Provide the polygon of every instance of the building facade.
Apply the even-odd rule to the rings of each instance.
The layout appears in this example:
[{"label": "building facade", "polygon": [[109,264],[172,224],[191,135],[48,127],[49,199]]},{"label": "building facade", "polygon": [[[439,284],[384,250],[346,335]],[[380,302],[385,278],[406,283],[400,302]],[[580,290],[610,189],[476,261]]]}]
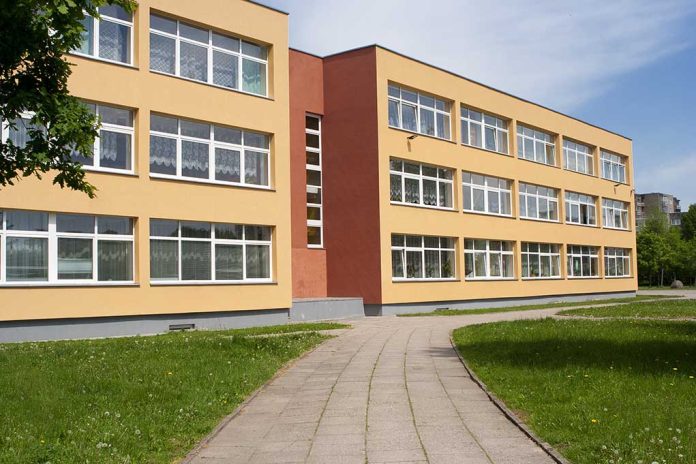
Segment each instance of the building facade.
[{"label": "building facade", "polygon": [[671,226],[680,227],[682,213],[680,205],[680,200],[672,195],[661,193],[654,193],[638,194],[635,195],[635,204],[636,208],[635,212],[636,226],[639,230],[643,226],[651,211],[659,211],[667,215]]},{"label": "building facade", "polygon": [[[50,180],[26,179],[0,193],[0,266],[0,339],[59,338],[160,332],[167,329],[225,327],[286,322],[300,299],[328,301],[328,316],[341,298],[362,298],[367,315],[528,299],[622,295],[636,291],[635,232],[631,224],[633,174],[631,140],[375,45],[322,58],[288,48],[288,15],[249,1],[205,0],[196,3],[142,0],[132,16],[116,7],[103,7],[100,20],[87,18],[83,47],[68,57],[74,66],[69,89],[102,119],[93,159],[77,155],[98,191],[96,199],[51,185]],[[29,114],[27,120],[3,125],[3,140],[26,143]]]}]

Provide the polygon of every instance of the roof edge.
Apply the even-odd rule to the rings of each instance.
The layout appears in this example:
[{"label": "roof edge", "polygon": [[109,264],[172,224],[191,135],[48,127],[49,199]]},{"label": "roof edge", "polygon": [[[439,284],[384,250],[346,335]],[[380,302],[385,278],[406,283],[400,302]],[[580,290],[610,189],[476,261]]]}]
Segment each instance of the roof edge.
[{"label": "roof edge", "polygon": [[258,1],[254,0],[247,0],[249,3],[265,8],[269,10],[289,16],[290,13],[286,11],[275,8],[264,4]]}]

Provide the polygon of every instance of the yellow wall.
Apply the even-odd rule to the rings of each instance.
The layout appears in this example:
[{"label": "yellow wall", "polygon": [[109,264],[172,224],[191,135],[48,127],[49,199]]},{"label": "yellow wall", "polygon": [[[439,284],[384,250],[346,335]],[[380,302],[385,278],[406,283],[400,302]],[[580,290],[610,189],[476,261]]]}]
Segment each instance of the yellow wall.
[{"label": "yellow wall", "polygon": [[[196,1],[140,0],[134,19],[134,67],[111,64],[99,60],[72,56],[68,59],[76,64],[70,80],[70,92],[82,99],[135,109],[135,175],[89,173],[87,179],[99,188],[97,199],[89,200],[86,195],[65,190],[51,184],[49,175],[44,180],[26,179],[0,192],[0,208],[129,216],[136,218],[135,249],[136,286],[123,286],[0,288],[0,320],[179,313],[207,311],[288,308],[291,303],[290,250],[290,207],[288,91],[288,19],[284,14],[241,0],[202,0]],[[270,225],[275,227],[273,239],[273,283],[261,284],[149,286],[149,218],[154,218]],[[272,134],[271,141],[271,191],[264,190],[149,178],[149,120],[151,111]],[[149,15],[150,9],[211,29],[229,33],[269,45],[269,98],[248,95],[149,71]]]},{"label": "yellow wall", "polygon": [[[633,229],[633,193],[632,145],[630,140],[399,55],[377,47],[377,90],[379,127],[380,238],[381,242],[382,303],[397,303],[603,292],[636,291],[637,278],[565,279],[566,269],[565,246],[561,247],[561,280],[521,280],[521,261],[519,253],[521,242],[534,242],[631,248],[632,275],[636,276],[635,243],[635,230],[623,231],[564,224],[564,199],[566,190],[598,196],[597,208],[598,222],[601,226],[601,197],[624,201],[629,204],[629,225]],[[392,282],[391,259],[391,233],[457,237],[457,280],[446,282]],[[389,157],[394,157],[442,166],[454,169],[454,212],[390,204]],[[408,143],[409,132],[388,127],[387,91],[389,81],[452,101],[452,142],[421,135]],[[463,238],[473,238],[516,241],[515,254],[515,281],[463,281]],[[513,188],[513,218],[489,216],[462,212],[462,170],[515,180]],[[595,173],[599,172],[599,147],[627,157],[628,185],[613,186],[615,182],[562,169],[563,152],[561,135],[595,147]],[[509,156],[461,145],[460,126],[460,104],[509,119]],[[561,223],[549,223],[518,218],[518,181],[559,188],[559,216]],[[516,158],[516,121],[559,135],[556,141],[557,168]],[[603,259],[600,247],[600,277],[603,271]]]}]

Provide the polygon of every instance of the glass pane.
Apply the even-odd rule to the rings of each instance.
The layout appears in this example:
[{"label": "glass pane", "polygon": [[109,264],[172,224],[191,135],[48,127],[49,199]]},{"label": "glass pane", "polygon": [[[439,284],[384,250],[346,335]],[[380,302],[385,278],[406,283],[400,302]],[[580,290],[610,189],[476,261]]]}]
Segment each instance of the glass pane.
[{"label": "glass pane", "polygon": [[479,189],[473,189],[473,210],[483,212],[485,212],[485,194],[483,190]]},{"label": "glass pane", "polygon": [[176,162],[177,164],[177,142],[173,139],[150,135],[150,172],[163,174],[176,175],[177,171]]},{"label": "glass pane", "polygon": [[177,34],[177,25],[176,21],[166,18],[152,14],[150,16],[150,28],[156,30],[166,32],[172,34]]},{"label": "glass pane", "polygon": [[238,88],[238,57],[236,56],[214,50],[213,53],[213,83],[224,87],[236,89]]},{"label": "glass pane", "polygon": [[480,124],[475,123],[471,122],[469,128],[470,131],[469,136],[470,144],[477,147],[481,147],[483,146],[481,126]]},{"label": "glass pane", "polygon": [[308,245],[322,245],[322,232],[320,227],[313,227],[309,226],[311,227],[307,227],[307,241]]},{"label": "glass pane", "polygon": [[214,140],[231,144],[242,145],[242,131],[238,129],[231,128],[219,126],[214,126]]},{"label": "glass pane", "polygon": [[446,115],[438,112],[436,116],[437,120],[437,136],[444,139],[450,139],[450,119],[449,115]]},{"label": "glass pane", "polygon": [[181,241],[181,266],[182,280],[211,280],[211,242],[201,242]]},{"label": "glass pane", "polygon": [[452,184],[441,182],[439,185],[439,206],[444,207],[452,207],[453,203],[453,188]]},{"label": "glass pane", "polygon": [[78,233],[87,233],[94,234],[95,218],[96,217],[87,215],[65,214],[58,214],[56,217],[56,226],[57,232]]},{"label": "glass pane", "polygon": [[59,280],[80,279],[92,279],[93,265],[92,255],[93,243],[93,239],[63,238],[58,238],[58,266],[57,268]]},{"label": "glass pane", "polygon": [[243,41],[242,44],[242,53],[245,55],[257,58],[264,60],[267,58],[267,49],[266,47],[255,44],[249,42]]},{"label": "glass pane", "polygon": [[485,253],[474,253],[474,257],[475,277],[486,277],[487,273],[486,272],[486,257]]},{"label": "glass pane", "polygon": [[266,64],[247,59],[242,59],[242,71],[243,85],[242,90],[259,95],[266,95]]},{"label": "glass pane", "polygon": [[133,223],[132,218],[111,216],[100,216],[98,219],[98,233],[101,234],[128,235],[133,235]]},{"label": "glass pane", "polygon": [[48,238],[43,238],[6,237],[6,277],[7,281],[46,281],[48,278]]},{"label": "glass pane", "polygon": [[207,30],[196,27],[183,23],[179,23],[179,35],[182,37],[199,42],[207,44],[209,40],[209,34]]},{"label": "glass pane", "polygon": [[178,241],[150,240],[150,273],[151,279],[155,280],[159,279],[166,280],[177,280],[179,276],[178,271]]},{"label": "glass pane", "polygon": [[310,133],[306,133],[305,136],[306,142],[306,146],[312,148],[320,148],[320,140],[319,135]]},{"label": "glass pane", "polygon": [[416,111],[415,107],[408,105],[401,105],[402,115],[402,123],[401,127],[406,130],[415,131],[417,130],[416,119]]},{"label": "glass pane", "polygon": [[317,207],[309,206],[307,208],[307,219],[310,220],[317,220],[317,221],[321,220],[321,208]]},{"label": "glass pane", "polygon": [[434,113],[433,111],[422,108],[420,110],[420,132],[424,134],[431,135],[435,135],[435,124]]},{"label": "glass pane", "polygon": [[423,278],[422,260],[422,256],[420,251],[407,251],[406,256],[407,278]]},{"label": "glass pane", "polygon": [[269,185],[268,176],[268,154],[257,152],[247,150],[245,153],[245,183],[265,186]]},{"label": "glass pane", "polygon": [[435,250],[425,250],[424,254],[425,256],[425,278],[439,278],[440,274],[439,251]]},{"label": "glass pane", "polygon": [[400,127],[399,108],[399,103],[393,100],[388,100],[389,118],[389,125],[395,127]]},{"label": "glass pane", "polygon": [[237,240],[243,240],[243,231],[244,229],[242,225],[230,224],[215,224],[215,235],[216,239]]},{"label": "glass pane", "polygon": [[246,245],[246,277],[250,279],[257,279],[270,278],[270,246],[264,245]]},{"label": "glass pane", "polygon": [[194,121],[180,120],[180,128],[181,134],[188,137],[192,137],[206,140],[210,139],[210,125],[208,124],[193,122]]},{"label": "glass pane", "polygon": [[163,116],[152,114],[150,120],[150,130],[160,132],[172,134],[178,134],[178,119],[170,117]]},{"label": "glass pane", "polygon": [[454,276],[455,252],[453,251],[441,251],[441,278],[450,278]]},{"label": "glass pane", "polygon": [[215,280],[243,280],[243,249],[242,245],[227,245],[217,244],[215,247]]},{"label": "glass pane", "polygon": [[269,137],[264,134],[254,132],[244,131],[244,145],[249,147],[269,149]]},{"label": "glass pane", "polygon": [[319,153],[315,152],[306,151],[306,164],[308,164],[318,166],[320,165],[320,157]]},{"label": "glass pane", "polygon": [[108,131],[102,129],[100,132],[100,153],[99,160],[100,166],[106,168],[131,170],[131,135],[127,134]]},{"label": "glass pane", "polygon": [[131,27],[114,23],[109,21],[101,20],[99,26],[100,30],[99,35],[99,57],[124,63],[130,63],[130,35]]},{"label": "glass pane", "polygon": [[114,5],[108,5],[104,6],[100,6],[98,10],[100,15],[104,16],[104,15],[108,16],[125,21],[131,21],[132,19],[131,14],[124,10],[122,7]]},{"label": "glass pane", "polygon": [[183,42],[180,42],[180,76],[201,81],[207,81],[207,49],[204,47]]},{"label": "glass pane", "polygon": [[178,221],[172,220],[164,220],[152,219],[150,222],[150,236],[165,237],[177,237],[179,233],[178,231],[179,227]]},{"label": "glass pane", "polygon": [[170,74],[175,74],[175,63],[176,43],[175,39],[161,36],[161,35],[150,33],[150,69]]},{"label": "glass pane", "polygon": [[264,241],[271,241],[271,228],[266,226],[254,226],[247,225],[245,228],[245,240]]},{"label": "glass pane", "polygon": [[430,180],[423,180],[423,204],[428,205],[437,206],[438,202],[437,182]]},{"label": "glass pane", "polygon": [[496,149],[496,133],[495,129],[490,127],[486,127],[485,130],[485,148],[489,150],[495,151]]},{"label": "glass pane", "polygon": [[403,250],[392,250],[391,254],[392,258],[392,276],[395,278],[399,278],[403,277]]},{"label": "glass pane", "polygon": [[240,44],[239,39],[234,38],[226,36],[213,32],[212,35],[212,40],[213,46],[225,49],[230,51],[239,52]]},{"label": "glass pane", "polygon": [[319,118],[312,116],[306,115],[305,118],[305,126],[307,129],[314,130],[318,131],[320,126],[319,123]]},{"label": "glass pane", "polygon": [[187,222],[181,221],[181,237],[190,238],[211,238],[211,224],[206,222],[192,222],[194,221]]},{"label": "glass pane", "polygon": [[217,180],[229,182],[240,182],[240,152],[235,150],[231,150],[220,148],[215,148],[215,179]]},{"label": "glass pane", "polygon": [[316,170],[308,169],[306,172],[306,181],[307,185],[312,186],[317,186],[317,187],[321,186],[321,172]]},{"label": "glass pane", "polygon": [[10,210],[5,212],[6,216],[6,230],[37,231],[48,231],[48,214],[42,212],[20,211],[14,211]]},{"label": "glass pane", "polygon": [[307,203],[321,204],[321,188],[312,186],[307,187],[306,199]]},{"label": "glass pane", "polygon": [[209,178],[209,145],[200,143],[192,142],[185,140],[181,142],[182,150],[182,168],[181,175],[187,177],[202,178],[206,179]]},{"label": "glass pane", "polygon": [[416,204],[420,203],[420,185],[418,180],[409,178],[404,178],[405,190],[405,202],[410,203]]},{"label": "glass pane", "polygon": [[80,22],[85,29],[81,32],[81,42],[79,46],[76,50],[81,53],[90,55],[94,55],[93,45],[94,41],[94,20],[91,16],[85,15],[83,19]]},{"label": "glass pane", "polygon": [[132,253],[133,245],[131,241],[110,241],[100,240],[98,243],[98,281],[133,281],[133,257]]}]

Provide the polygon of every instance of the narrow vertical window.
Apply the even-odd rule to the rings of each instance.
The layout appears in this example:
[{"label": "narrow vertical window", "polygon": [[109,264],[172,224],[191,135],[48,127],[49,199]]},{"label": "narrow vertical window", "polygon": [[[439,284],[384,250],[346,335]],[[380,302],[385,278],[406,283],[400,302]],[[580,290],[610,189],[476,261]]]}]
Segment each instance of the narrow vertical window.
[{"label": "narrow vertical window", "polygon": [[321,136],[321,117],[307,114],[305,120],[306,170],[307,230],[307,243],[309,247],[323,247],[323,232],[322,159]]}]

